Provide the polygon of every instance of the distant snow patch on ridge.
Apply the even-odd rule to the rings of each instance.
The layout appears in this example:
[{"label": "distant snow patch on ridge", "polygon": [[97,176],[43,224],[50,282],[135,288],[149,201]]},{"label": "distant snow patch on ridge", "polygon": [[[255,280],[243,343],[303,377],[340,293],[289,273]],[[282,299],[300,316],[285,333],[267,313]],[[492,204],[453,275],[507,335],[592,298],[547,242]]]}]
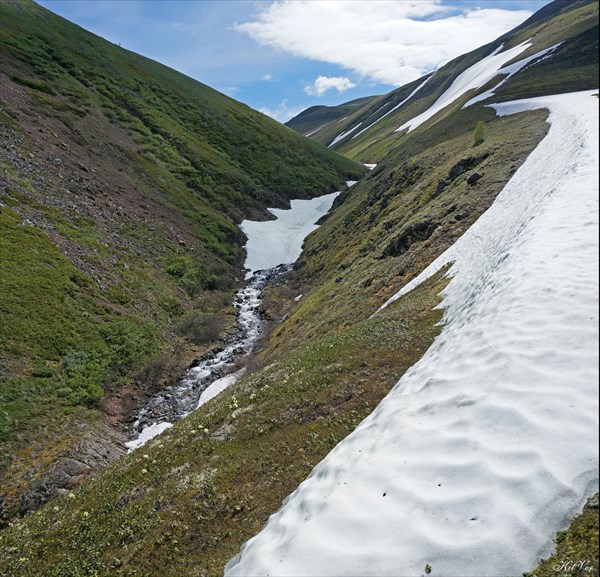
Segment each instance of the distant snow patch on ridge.
[{"label": "distant snow patch on ridge", "polygon": [[515,174],[487,212],[444,254],[397,294],[403,295],[450,262],[452,279],[443,292],[444,328],[423,358],[408,371],[375,410],[315,468],[258,535],[248,542],[226,568],[226,575],[379,575],[421,575],[428,564],[433,575],[470,577],[515,576],[530,570],[551,552],[554,532],[565,527],[598,485],[598,103],[592,91],[493,105],[500,115],[538,108],[549,108],[550,131]]},{"label": "distant snow patch on ridge", "polygon": [[247,254],[244,266],[250,271],[246,275],[248,279],[255,271],[269,269],[282,264],[293,264],[301,254],[303,242],[307,235],[319,227],[315,223],[330,210],[333,203],[339,192],[335,192],[308,200],[291,200],[291,209],[267,209],[275,216],[277,220],[263,221],[256,221],[244,220],[239,226],[249,239],[245,246]]},{"label": "distant snow patch on ridge", "polygon": [[368,126],[363,129],[356,134],[351,137],[351,140],[353,140],[387,116],[398,109],[411,99],[417,92],[421,90],[434,75],[435,73],[430,75],[421,83],[403,100]]},{"label": "distant snow patch on ridge", "polygon": [[419,115],[401,125],[396,132],[406,129],[410,132],[431,118],[440,111],[448,106],[469,91],[483,86],[497,75],[502,66],[517,56],[531,46],[530,42],[525,42],[511,49],[501,52],[503,44],[493,52],[466,70],[457,77],[452,84],[438,99],[431,107]]},{"label": "distant snow patch on ridge", "polygon": [[479,102],[487,99],[493,96],[497,90],[513,76],[523,68],[532,62],[536,63],[549,57],[562,43],[562,42],[552,46],[533,55],[518,61],[506,67],[500,69],[497,73],[499,75],[506,75],[506,77],[498,83],[495,87],[476,96],[465,103],[461,108],[465,108]]},{"label": "distant snow patch on ridge", "polygon": [[332,140],[328,147],[331,147],[344,138],[362,125],[362,122],[360,122],[350,129],[346,131],[341,133]]}]

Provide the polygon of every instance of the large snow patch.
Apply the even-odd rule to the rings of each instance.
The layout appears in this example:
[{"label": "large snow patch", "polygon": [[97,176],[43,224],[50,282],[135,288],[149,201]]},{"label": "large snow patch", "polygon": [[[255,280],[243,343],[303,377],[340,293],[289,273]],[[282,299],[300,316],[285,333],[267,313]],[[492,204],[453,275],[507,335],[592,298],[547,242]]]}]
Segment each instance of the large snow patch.
[{"label": "large snow patch", "polygon": [[253,221],[245,220],[239,225],[248,238],[246,246],[247,256],[244,267],[249,270],[248,277],[255,271],[269,269],[282,264],[291,264],[297,260],[301,253],[303,242],[307,235],[319,227],[315,223],[323,216],[328,213],[339,191],[308,200],[291,200],[291,209],[267,209],[275,216],[277,220],[263,221]]},{"label": "large snow patch", "polygon": [[471,90],[482,87],[496,76],[504,65],[531,46],[531,43],[525,42],[502,52],[503,44],[491,54],[474,64],[458,76],[451,85],[436,101],[432,106],[422,113],[406,122],[398,128],[396,132],[406,129],[410,132],[415,129],[462,96]]},{"label": "large snow patch", "polygon": [[494,106],[500,115],[541,107],[549,108],[550,132],[517,172],[487,212],[453,246],[396,296],[403,295],[451,261],[451,280],[443,294],[444,328],[424,357],[406,373],[376,410],[319,464],[257,536],[246,543],[239,556],[230,562],[225,575],[336,575],[423,575],[427,564],[437,576],[520,576],[550,552],[553,538],[598,486],[598,100],[588,92],[531,99]]}]

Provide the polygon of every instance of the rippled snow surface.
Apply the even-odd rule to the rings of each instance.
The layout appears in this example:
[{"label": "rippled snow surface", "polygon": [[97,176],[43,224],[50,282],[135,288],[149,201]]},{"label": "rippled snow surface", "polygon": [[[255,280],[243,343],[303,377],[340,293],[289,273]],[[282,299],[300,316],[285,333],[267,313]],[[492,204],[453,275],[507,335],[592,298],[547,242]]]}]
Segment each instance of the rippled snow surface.
[{"label": "rippled snow surface", "polygon": [[410,369],[369,417],[319,464],[268,523],[227,566],[226,575],[328,576],[351,575],[423,575],[427,563],[435,576],[521,576],[551,551],[553,538],[598,487],[598,100],[589,92],[538,98],[493,106],[502,115],[540,107],[550,108],[550,132],[523,164],[487,212],[462,237],[396,297],[403,295],[451,261],[451,281],[443,293],[444,329],[421,360]]}]

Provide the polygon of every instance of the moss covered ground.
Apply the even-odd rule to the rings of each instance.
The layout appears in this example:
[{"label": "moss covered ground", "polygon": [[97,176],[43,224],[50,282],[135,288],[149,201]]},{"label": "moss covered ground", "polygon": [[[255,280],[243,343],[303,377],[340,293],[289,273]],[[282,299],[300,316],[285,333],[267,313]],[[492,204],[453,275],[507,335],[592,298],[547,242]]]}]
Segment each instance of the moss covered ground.
[{"label": "moss covered ground", "polygon": [[85,431],[108,423],[121,438],[133,410],[157,388],[177,379],[195,358],[203,354],[234,326],[232,297],[239,284],[244,238],[236,223],[246,216],[265,217],[268,206],[284,206],[290,198],[308,197],[334,190],[346,178],[361,176],[363,169],[358,164],[303,138],[269,118],[169,68],[125,50],[70,23],[28,0],[0,1],[0,373],[0,524],[29,509],[25,496],[31,484],[42,480],[47,466],[66,457]]},{"label": "moss covered ground", "polygon": [[278,359],[272,359],[262,370],[250,376],[147,445],[112,466],[73,493],[55,501],[0,534],[0,572],[14,576],[139,575],[220,575],[227,560],[236,553],[242,542],[257,532],[285,498],[324,456],[365,418],[406,370],[423,354],[439,331],[442,311],[434,309],[446,280],[440,274],[421,289],[409,294],[377,317],[310,341]]}]

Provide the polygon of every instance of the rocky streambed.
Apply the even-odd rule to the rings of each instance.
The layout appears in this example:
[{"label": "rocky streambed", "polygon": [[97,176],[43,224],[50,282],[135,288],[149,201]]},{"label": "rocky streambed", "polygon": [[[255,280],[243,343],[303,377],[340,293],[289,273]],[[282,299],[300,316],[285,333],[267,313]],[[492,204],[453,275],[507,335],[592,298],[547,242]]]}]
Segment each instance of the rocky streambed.
[{"label": "rocky streambed", "polygon": [[153,396],[138,413],[132,427],[132,439],[125,445],[131,450],[143,445],[149,440],[171,426],[173,422],[187,415],[239,378],[243,372],[243,358],[251,353],[264,328],[261,305],[263,288],[278,276],[290,269],[291,265],[280,265],[273,268],[255,272],[235,295],[233,303],[236,309],[237,323],[237,330],[218,347],[189,371],[179,383]]},{"label": "rocky streambed", "polygon": [[[180,383],[152,397],[138,414],[133,425],[132,438],[126,445],[131,451],[149,440],[171,426],[173,422],[187,415],[237,380],[244,370],[242,359],[251,352],[263,329],[263,320],[261,314],[261,298],[264,287],[290,268],[301,254],[304,238],[317,228],[320,218],[327,214],[339,192],[335,192],[308,200],[292,200],[289,209],[268,209],[275,219],[264,221],[243,221],[239,226],[247,236],[245,268],[248,272],[245,285],[236,294],[234,301],[237,313],[237,331],[226,341],[206,358],[190,369]],[[351,187],[354,181],[347,181],[346,186]]]}]

